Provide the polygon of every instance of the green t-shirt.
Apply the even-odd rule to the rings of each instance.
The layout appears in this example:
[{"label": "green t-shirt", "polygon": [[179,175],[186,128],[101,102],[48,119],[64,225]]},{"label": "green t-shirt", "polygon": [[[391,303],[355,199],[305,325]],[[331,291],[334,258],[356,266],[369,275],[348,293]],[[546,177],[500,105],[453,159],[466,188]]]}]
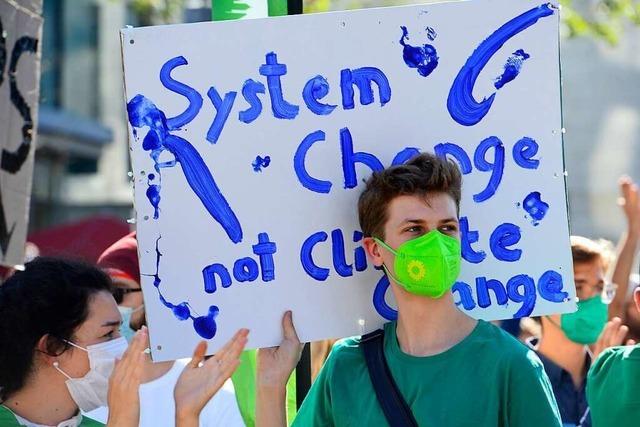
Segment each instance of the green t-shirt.
[{"label": "green t-shirt", "polygon": [[593,427],[637,427],[640,423],[640,345],[635,346],[613,347],[605,350],[592,365],[588,373],[586,393],[591,413]]},{"label": "green t-shirt", "polygon": [[[5,427],[20,427],[22,424],[19,423],[12,411],[4,406],[0,405],[0,426]],[[86,417],[87,416],[83,416],[81,421],[79,427],[104,427],[105,425],[101,423]]]},{"label": "green t-shirt", "polygon": [[[435,356],[415,357],[404,353],[399,346],[396,334],[396,322],[385,324],[384,353],[395,381],[421,427],[561,427],[561,422],[557,406],[550,384],[540,360],[534,353],[505,332],[488,322],[479,321],[472,333],[452,348]],[[377,400],[359,343],[359,338],[348,338],[336,344],[298,413],[293,425],[302,426],[388,426],[387,422]]]}]

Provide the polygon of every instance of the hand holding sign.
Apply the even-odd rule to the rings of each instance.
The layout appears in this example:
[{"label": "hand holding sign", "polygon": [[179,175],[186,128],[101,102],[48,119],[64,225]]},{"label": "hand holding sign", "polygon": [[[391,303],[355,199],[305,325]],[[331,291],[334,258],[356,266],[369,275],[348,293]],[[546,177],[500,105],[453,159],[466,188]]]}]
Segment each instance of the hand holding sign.
[{"label": "hand holding sign", "polygon": [[258,386],[261,387],[284,389],[291,374],[298,363],[304,346],[299,339],[293,324],[293,315],[291,311],[287,311],[283,316],[282,321],[283,339],[279,346],[275,347],[258,349]]}]

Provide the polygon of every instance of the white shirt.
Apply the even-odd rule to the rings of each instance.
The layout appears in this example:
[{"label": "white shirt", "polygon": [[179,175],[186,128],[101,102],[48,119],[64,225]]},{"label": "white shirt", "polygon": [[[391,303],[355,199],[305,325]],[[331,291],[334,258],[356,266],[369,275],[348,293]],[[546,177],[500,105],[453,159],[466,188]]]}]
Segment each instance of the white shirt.
[{"label": "white shirt", "polygon": [[12,413],[16,419],[17,423],[22,426],[29,427],[78,427],[80,424],[83,418],[81,413],[79,413],[74,417],[70,419],[57,424],[57,426],[51,426],[40,424],[33,423],[26,419],[21,417],[5,407],[8,411]]},{"label": "white shirt", "polygon": [[[183,369],[190,359],[182,359],[176,361],[170,370],[162,376],[152,381],[141,384],[139,389],[140,405],[140,427],[169,427],[175,425],[175,406],[173,392],[176,383]],[[236,400],[232,383],[229,379],[204,407],[200,415],[200,427],[224,426],[235,427],[245,427]],[[106,424],[108,416],[108,409],[104,407],[87,413],[88,417]]]}]

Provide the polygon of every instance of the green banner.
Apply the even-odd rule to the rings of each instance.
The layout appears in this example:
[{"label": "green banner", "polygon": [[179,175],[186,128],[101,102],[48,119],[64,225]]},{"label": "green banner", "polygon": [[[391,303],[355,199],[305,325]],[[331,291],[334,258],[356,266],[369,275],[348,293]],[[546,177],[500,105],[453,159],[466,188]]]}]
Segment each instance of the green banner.
[{"label": "green banner", "polygon": [[271,16],[283,16],[288,14],[287,0],[212,0],[212,20],[217,21],[252,18],[257,18]]},{"label": "green banner", "polygon": [[288,14],[288,4],[287,0],[268,0],[268,12],[269,16],[284,16]]}]

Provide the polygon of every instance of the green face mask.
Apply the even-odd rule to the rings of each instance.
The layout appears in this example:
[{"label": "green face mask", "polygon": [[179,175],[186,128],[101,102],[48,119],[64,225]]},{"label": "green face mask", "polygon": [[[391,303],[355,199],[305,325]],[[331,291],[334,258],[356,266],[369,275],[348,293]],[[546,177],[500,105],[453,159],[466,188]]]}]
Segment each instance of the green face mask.
[{"label": "green face mask", "polygon": [[386,274],[410,293],[433,298],[440,298],[452,287],[460,272],[461,254],[460,242],[456,239],[443,234],[436,229],[415,239],[410,240],[402,244],[395,250],[379,239],[373,238],[376,242],[395,255],[394,268],[396,276],[391,275],[387,268],[383,265]]},{"label": "green face mask", "polygon": [[591,344],[596,342],[606,323],[608,318],[608,307],[602,300],[602,296],[598,295],[591,298],[577,302],[578,309],[575,313],[561,314],[561,328],[565,334],[571,341],[582,344]]}]

